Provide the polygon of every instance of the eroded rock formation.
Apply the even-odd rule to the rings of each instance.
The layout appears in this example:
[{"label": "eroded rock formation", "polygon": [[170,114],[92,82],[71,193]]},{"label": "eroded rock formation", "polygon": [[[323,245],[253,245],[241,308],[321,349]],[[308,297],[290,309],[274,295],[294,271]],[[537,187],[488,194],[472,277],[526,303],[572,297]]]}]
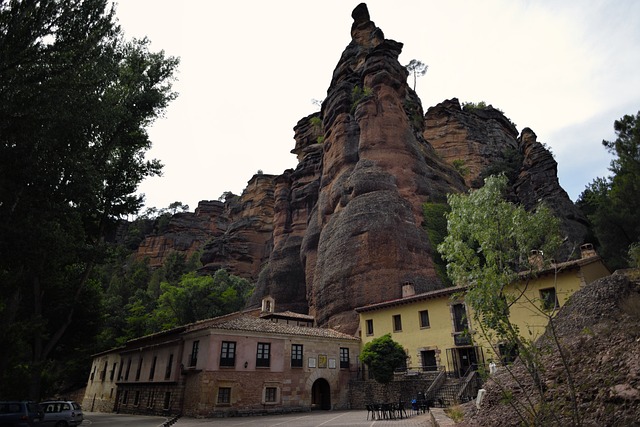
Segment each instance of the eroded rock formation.
[{"label": "eroded rock formation", "polygon": [[[366,6],[362,3],[352,12],[351,40],[337,63],[321,111],[300,120],[294,128],[296,167],[278,176],[255,175],[241,196],[224,202],[209,202],[193,214],[179,214],[165,235],[150,237],[142,246],[139,253],[159,263],[169,250],[202,251],[203,272],[223,268],[257,283],[249,307],[258,307],[264,295],[274,297],[277,311],[290,310],[314,315],[318,324],[353,334],[358,328],[355,307],[400,297],[403,282],[412,282],[418,293],[443,286],[434,269],[434,246],[424,229],[432,219],[423,217],[423,203],[445,203],[447,194],[481,186],[488,173],[507,172],[512,184],[512,198],[530,209],[543,199],[562,217],[569,243],[581,244],[586,222],[557,181],[557,163],[531,130],[523,129],[521,136],[507,117],[496,108],[462,108],[456,99],[444,101],[423,114],[421,101],[407,83],[408,71],[397,61],[403,44],[386,38],[371,20]],[[192,219],[192,229],[180,222]]]}]

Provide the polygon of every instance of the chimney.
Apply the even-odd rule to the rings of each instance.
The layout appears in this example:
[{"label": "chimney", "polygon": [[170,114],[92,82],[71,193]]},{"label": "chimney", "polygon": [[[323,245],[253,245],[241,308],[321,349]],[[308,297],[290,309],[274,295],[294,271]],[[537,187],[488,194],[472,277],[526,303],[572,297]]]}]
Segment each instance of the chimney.
[{"label": "chimney", "polygon": [[591,243],[586,243],[580,246],[581,253],[581,257],[582,259],[592,257],[597,255],[597,254]]},{"label": "chimney", "polygon": [[402,286],[402,298],[410,297],[411,296],[415,295],[415,288],[413,283],[409,282],[405,282]]},{"label": "chimney", "polygon": [[543,268],[544,263],[543,258],[543,251],[539,250],[531,250],[528,261],[529,261],[530,267],[533,269],[539,269]]}]

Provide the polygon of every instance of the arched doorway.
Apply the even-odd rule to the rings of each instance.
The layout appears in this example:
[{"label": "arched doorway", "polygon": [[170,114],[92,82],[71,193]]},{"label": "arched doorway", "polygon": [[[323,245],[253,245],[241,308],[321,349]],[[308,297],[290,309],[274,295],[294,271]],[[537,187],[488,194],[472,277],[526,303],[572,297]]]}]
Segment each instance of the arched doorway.
[{"label": "arched doorway", "polygon": [[312,409],[318,409],[327,410],[331,409],[331,403],[330,386],[328,382],[322,378],[318,378],[313,384],[311,392],[312,392]]}]

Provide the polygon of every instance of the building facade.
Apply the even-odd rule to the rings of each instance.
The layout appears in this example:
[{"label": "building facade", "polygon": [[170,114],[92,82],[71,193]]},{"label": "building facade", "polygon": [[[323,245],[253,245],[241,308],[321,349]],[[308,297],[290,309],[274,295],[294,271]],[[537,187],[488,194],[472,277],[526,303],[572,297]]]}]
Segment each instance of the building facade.
[{"label": "building facade", "polygon": [[198,417],[207,417],[256,413],[304,411],[316,408],[329,409],[349,407],[348,380],[357,373],[360,342],[358,338],[328,329],[312,327],[312,319],[305,315],[268,313],[262,318],[246,311],[203,321],[179,328],[129,341],[125,346],[95,355],[82,407],[90,410],[146,414],[179,414]]},{"label": "building facade", "polygon": [[[414,295],[411,284],[404,284],[403,298],[356,308],[360,321],[360,333],[363,345],[385,334],[390,334],[393,340],[402,345],[407,353],[407,374],[425,371],[446,371],[461,376],[492,360],[509,359],[514,355],[501,343],[487,341],[479,332],[473,320],[473,312],[464,302],[465,287],[453,287]],[[610,273],[590,245],[584,245],[581,259],[553,265],[532,277],[522,275],[519,281],[509,286],[506,291],[518,296],[517,302],[510,307],[509,318],[519,329],[522,335],[535,339],[544,333],[548,321],[547,314],[552,314],[565,304],[568,298],[581,287]]]}]

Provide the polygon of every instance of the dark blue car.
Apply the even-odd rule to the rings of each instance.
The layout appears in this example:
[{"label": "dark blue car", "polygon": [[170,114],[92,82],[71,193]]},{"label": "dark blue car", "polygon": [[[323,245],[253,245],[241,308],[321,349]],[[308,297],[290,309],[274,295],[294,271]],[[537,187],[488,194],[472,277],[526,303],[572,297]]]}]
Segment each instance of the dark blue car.
[{"label": "dark blue car", "polygon": [[28,401],[0,401],[0,427],[40,427],[43,416],[43,412],[37,403]]}]

